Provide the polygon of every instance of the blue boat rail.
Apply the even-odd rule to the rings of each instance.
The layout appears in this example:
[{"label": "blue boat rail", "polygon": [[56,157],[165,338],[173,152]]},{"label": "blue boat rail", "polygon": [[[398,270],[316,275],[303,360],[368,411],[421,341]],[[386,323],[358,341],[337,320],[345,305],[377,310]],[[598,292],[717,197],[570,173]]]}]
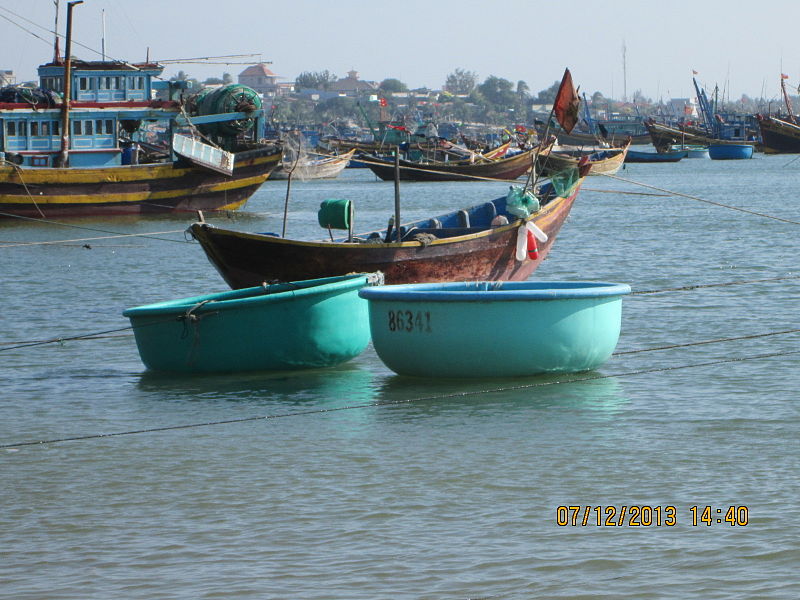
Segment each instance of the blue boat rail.
[{"label": "blue boat rail", "polygon": [[479,281],[477,282],[461,282],[389,285],[375,288],[364,288],[358,293],[361,297],[369,299],[419,301],[483,301],[494,299],[506,301],[521,300],[554,300],[610,297],[630,294],[631,288],[626,284],[599,282],[548,281],[544,282],[518,281]]}]

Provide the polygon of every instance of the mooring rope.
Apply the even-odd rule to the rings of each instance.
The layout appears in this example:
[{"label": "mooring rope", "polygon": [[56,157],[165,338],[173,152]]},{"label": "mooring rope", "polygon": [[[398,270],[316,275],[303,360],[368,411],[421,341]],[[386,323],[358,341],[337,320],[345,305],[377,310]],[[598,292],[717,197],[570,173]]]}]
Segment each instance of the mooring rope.
[{"label": "mooring rope", "polygon": [[[141,234],[120,234],[105,236],[50,241],[28,242],[20,242],[0,241],[0,248],[43,245],[57,245],[91,241],[132,237],[146,237],[151,238],[156,235],[160,235],[176,233],[182,233],[186,230],[183,229],[179,230],[175,230],[155,232],[151,232],[145,235]],[[162,239],[165,241],[181,241],[179,240],[170,240]],[[152,238],[154,239],[161,239],[163,238]]]},{"label": "mooring rope", "polygon": [[[67,336],[54,337],[44,340],[38,340],[7,342],[0,342],[0,346],[9,346],[5,348],[0,348],[0,352],[27,347],[70,341],[80,341],[86,339],[97,339],[104,334],[134,329],[133,325],[119,329]],[[779,277],[711,284],[701,284],[655,290],[632,291],[631,296],[694,290],[705,288],[730,286],[757,283],[761,283],[794,279],[800,279],[800,276],[783,276]],[[174,320],[172,317],[163,321],[152,322],[142,326],[151,326]],[[761,335],[772,335],[785,332],[775,332]],[[795,330],[786,330],[786,334]],[[643,352],[648,350],[640,350]]]},{"label": "mooring rope", "polygon": [[657,290],[648,290],[634,291],[629,295],[642,295],[681,291],[689,291],[699,289],[717,287],[722,287],[755,283],[762,283],[796,279],[800,279],[800,276],[781,276],[779,277],[767,278],[728,282],[690,285],[672,288],[665,288]]},{"label": "mooring rope", "polygon": [[[76,225],[47,219],[41,219],[8,213],[0,212],[0,216],[14,218],[63,227],[109,234],[122,237],[127,236],[131,236],[178,243],[189,243],[185,240],[178,240],[166,238],[153,237],[152,235],[147,233],[143,234],[125,234],[115,231]],[[155,235],[173,232],[157,232]]]},{"label": "mooring rope", "polygon": [[747,209],[705,199],[695,196],[658,187],[610,174],[602,173],[597,174],[613,179],[651,189],[671,195],[685,198],[744,213],[800,226],[800,222]]},{"label": "mooring rope", "polygon": [[800,332],[800,328],[786,330],[741,336],[715,339],[677,344],[634,350],[613,352],[613,356],[634,354],[641,353],[688,347],[743,340],[749,340],[773,336],[790,334]]},{"label": "mooring rope", "polygon": [[15,449],[21,447],[134,435],[162,432],[266,420],[314,415],[344,411],[393,406],[421,402],[461,398],[565,384],[590,382],[605,379],[618,378],[719,365],[729,363],[751,361],[798,354],[800,350],[722,359],[687,365],[680,365],[606,374],[600,374],[572,379],[530,383],[512,386],[421,397],[379,401],[338,407],[331,407],[222,420],[157,427],[117,432],[92,434],[42,440],[0,444],[0,449]]}]

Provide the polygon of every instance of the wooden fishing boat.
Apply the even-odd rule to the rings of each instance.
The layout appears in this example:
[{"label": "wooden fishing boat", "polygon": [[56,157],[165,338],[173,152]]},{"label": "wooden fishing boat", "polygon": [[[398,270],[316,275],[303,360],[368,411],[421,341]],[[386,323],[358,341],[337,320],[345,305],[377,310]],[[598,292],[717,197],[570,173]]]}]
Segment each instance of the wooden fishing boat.
[{"label": "wooden fishing boat", "polygon": [[709,152],[709,157],[713,160],[727,160],[748,159],[752,158],[754,152],[754,148],[752,144],[710,144],[708,148]]},{"label": "wooden fishing boat", "polygon": [[[399,179],[409,181],[460,181],[493,179],[500,180],[514,180],[529,171],[537,154],[544,155],[548,154],[550,146],[543,148],[534,148],[509,157],[492,158],[479,154],[469,160],[444,162],[438,161],[427,162],[399,160]],[[393,181],[395,177],[395,166],[393,162],[370,156],[363,160],[377,176],[385,181]]]},{"label": "wooden fishing boat", "polygon": [[587,175],[612,175],[618,172],[624,163],[631,144],[629,139],[623,146],[614,148],[603,148],[591,151],[585,150],[567,150],[563,151],[555,150],[546,155],[540,155],[537,159],[536,166],[537,170],[541,175],[546,176],[562,171],[571,167],[575,168],[580,164],[587,164],[591,167]]},{"label": "wooden fishing boat", "polygon": [[385,286],[360,290],[359,295],[368,300],[370,327],[373,345],[380,359],[396,373],[409,376],[467,378],[488,377],[517,377],[548,373],[569,373],[595,369],[608,360],[616,347],[620,333],[622,297],[632,291],[629,285],[596,282],[532,281],[479,281]]},{"label": "wooden fishing boat", "polygon": [[[730,139],[724,139],[715,137],[704,130],[686,125],[674,127],[648,120],[645,125],[649,132],[652,143],[658,152],[668,152],[672,146],[682,144],[707,146],[713,143],[718,145],[731,144],[743,144],[744,138]],[[756,142],[751,142],[756,148],[761,146]]]},{"label": "wooden fishing boat", "polygon": [[[276,168],[282,153],[280,144],[261,141],[265,118],[258,93],[244,86],[230,85],[213,90],[207,89],[185,100],[150,100],[159,83],[167,84],[167,92],[178,94],[185,82],[156,82],[164,67],[155,63],[91,62],[59,59],[39,67],[40,88],[6,88],[0,101],[0,202],[0,215],[42,218],[89,215],[107,215],[204,210],[209,211],[239,209]],[[205,139],[180,134],[200,130]]]},{"label": "wooden fishing boat", "polygon": [[787,117],[781,118],[770,116],[756,115],[763,145],[763,151],[770,154],[783,153],[800,153],[800,127],[797,123],[790,97],[786,89],[786,80],[788,76],[782,74],[780,81]]},{"label": "wooden fishing boat", "polygon": [[123,315],[130,319],[141,359],[150,370],[174,372],[231,372],[261,370],[285,370],[333,366],[354,358],[364,350],[370,339],[366,301],[359,298],[358,291],[365,286],[379,283],[382,279],[376,275],[354,274],[306,281],[274,284],[156,303],[124,310]]},{"label": "wooden fishing boat", "polygon": [[677,162],[687,157],[689,151],[683,150],[661,153],[644,151],[635,151],[629,149],[625,157],[624,163],[652,163]]},{"label": "wooden fishing boat", "polygon": [[604,142],[612,146],[619,146],[623,144],[630,138],[632,145],[645,145],[650,144],[650,135],[646,133],[633,134],[618,132],[610,133],[605,137],[589,133],[579,132],[575,130],[568,134],[563,131],[557,130],[550,132],[557,136],[559,145],[594,147]]},{"label": "wooden fishing boat", "polygon": [[768,154],[789,153],[800,153],[800,126],[785,119],[769,116],[757,115],[759,125],[762,139],[763,151]]},{"label": "wooden fishing boat", "polygon": [[271,173],[271,180],[286,180],[291,172],[293,178],[302,180],[336,178],[347,165],[355,153],[355,148],[351,150],[343,154],[335,156],[325,156],[318,158],[301,158],[296,164],[290,159],[284,158],[278,167]]},{"label": "wooden fishing boat", "polygon": [[67,217],[93,215],[115,215],[178,212],[233,210],[240,208],[267,178],[280,159],[282,153],[279,147],[271,146],[236,152],[233,175],[227,176],[194,166],[184,161],[150,164],[108,167],[27,168],[14,165],[0,165],[0,216],[21,216],[37,218]]},{"label": "wooden fishing boat", "polygon": [[[521,219],[509,212],[507,197],[501,197],[469,208],[406,224],[397,231],[391,224],[386,229],[339,240],[305,241],[282,238],[271,234],[243,232],[215,227],[202,221],[192,224],[189,230],[227,283],[234,288],[250,287],[271,280],[291,281],[358,272],[382,271],[388,283],[490,280],[526,280],[547,256],[576,198],[584,175],[574,168],[541,186],[538,193],[540,209]],[[537,246],[534,251],[520,256],[517,251],[521,239]],[[540,240],[525,237],[528,223],[544,234]]]}]

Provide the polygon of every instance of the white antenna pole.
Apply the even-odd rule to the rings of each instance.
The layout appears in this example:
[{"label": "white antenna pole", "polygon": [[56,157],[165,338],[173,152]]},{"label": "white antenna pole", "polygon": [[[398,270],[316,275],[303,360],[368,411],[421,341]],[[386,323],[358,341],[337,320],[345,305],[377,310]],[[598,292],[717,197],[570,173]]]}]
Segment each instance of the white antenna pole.
[{"label": "white antenna pole", "polygon": [[626,47],[625,42],[623,39],[622,51],[623,73],[623,102],[627,102],[627,86],[626,63]]},{"label": "white antenna pole", "polygon": [[101,12],[102,20],[102,37],[101,46],[102,60],[104,63],[106,59],[105,50],[105,39],[106,35],[105,12],[104,8]]}]

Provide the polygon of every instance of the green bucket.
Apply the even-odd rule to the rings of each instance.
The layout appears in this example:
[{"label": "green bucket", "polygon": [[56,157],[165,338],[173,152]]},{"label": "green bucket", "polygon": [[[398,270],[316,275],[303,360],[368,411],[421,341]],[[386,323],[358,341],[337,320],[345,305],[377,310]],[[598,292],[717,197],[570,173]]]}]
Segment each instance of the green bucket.
[{"label": "green bucket", "polygon": [[352,204],[350,200],[344,199],[327,199],[322,202],[318,214],[319,223],[321,227],[326,228],[345,230],[349,230],[352,223]]}]

